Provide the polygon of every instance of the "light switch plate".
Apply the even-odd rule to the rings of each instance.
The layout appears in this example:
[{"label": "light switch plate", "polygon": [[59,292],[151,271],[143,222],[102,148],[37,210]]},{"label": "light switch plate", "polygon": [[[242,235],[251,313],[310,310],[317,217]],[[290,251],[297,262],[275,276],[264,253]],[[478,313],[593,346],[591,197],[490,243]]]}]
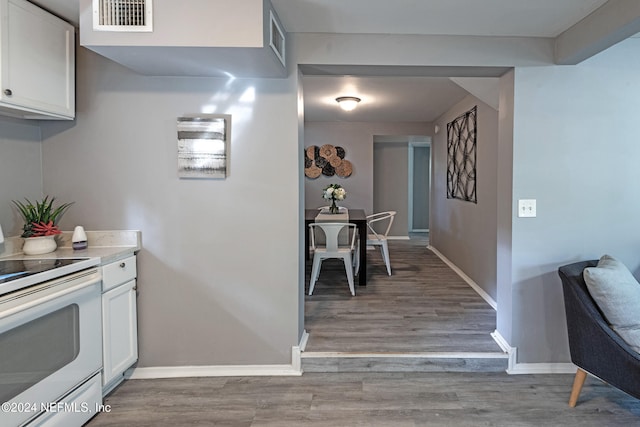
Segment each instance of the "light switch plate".
[{"label": "light switch plate", "polygon": [[536,217],[536,199],[519,199],[518,202],[518,217]]}]

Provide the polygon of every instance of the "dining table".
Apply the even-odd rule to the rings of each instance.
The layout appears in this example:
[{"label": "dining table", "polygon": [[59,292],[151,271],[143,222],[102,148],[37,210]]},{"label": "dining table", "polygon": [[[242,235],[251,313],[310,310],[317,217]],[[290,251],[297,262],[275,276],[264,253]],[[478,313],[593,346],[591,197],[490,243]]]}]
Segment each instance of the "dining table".
[{"label": "dining table", "polygon": [[[356,225],[358,230],[359,244],[359,261],[358,286],[366,286],[367,268],[366,244],[368,235],[367,228],[367,221],[364,209],[353,209],[349,208],[347,212],[348,214],[348,222]],[[308,261],[310,257],[309,224],[314,223],[320,211],[317,209],[305,209],[305,260]]]}]

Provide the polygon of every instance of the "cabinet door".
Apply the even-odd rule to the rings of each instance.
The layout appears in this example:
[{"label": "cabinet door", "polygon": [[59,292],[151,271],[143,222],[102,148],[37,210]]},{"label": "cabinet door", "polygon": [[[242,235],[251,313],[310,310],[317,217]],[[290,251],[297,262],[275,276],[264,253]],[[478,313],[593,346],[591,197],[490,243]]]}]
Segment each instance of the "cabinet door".
[{"label": "cabinet door", "polygon": [[[73,26],[24,0],[0,0],[2,16],[0,39],[1,65],[1,80],[0,101],[6,106],[15,106],[22,110],[36,113],[34,118],[41,118],[37,113],[46,113],[59,118],[73,118],[75,114],[75,74],[74,69],[75,35]],[[25,113],[26,118],[31,117]]]},{"label": "cabinet door", "polygon": [[103,294],[102,302],[103,306],[103,386],[107,385],[115,378],[123,375],[128,368],[135,363],[138,357],[137,338],[136,285],[136,281],[132,280]]}]

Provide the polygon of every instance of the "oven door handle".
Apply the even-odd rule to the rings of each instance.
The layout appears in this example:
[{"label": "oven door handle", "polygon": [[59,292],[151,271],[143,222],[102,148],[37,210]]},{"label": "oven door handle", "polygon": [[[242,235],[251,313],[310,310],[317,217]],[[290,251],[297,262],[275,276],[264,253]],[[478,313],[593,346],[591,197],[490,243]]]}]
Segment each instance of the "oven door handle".
[{"label": "oven door handle", "polygon": [[[59,298],[81,289],[101,282],[101,273],[96,269],[75,274],[70,276],[52,280],[25,290],[17,292],[13,298],[7,300],[10,306],[4,309],[0,303],[0,319],[2,319],[37,306]],[[29,300],[15,304],[16,301],[23,298]],[[39,298],[36,296],[41,293],[44,294]]]}]

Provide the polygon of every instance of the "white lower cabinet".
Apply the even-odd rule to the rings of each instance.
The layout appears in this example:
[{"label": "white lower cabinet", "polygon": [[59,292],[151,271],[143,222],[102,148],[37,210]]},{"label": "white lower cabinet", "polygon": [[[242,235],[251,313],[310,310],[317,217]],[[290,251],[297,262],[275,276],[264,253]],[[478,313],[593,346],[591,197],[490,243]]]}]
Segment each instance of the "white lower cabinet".
[{"label": "white lower cabinet", "polygon": [[103,333],[103,373],[102,377],[103,395],[107,394],[124,379],[125,371],[137,361],[138,357],[137,332],[136,283],[136,256],[128,258],[103,266],[103,284],[102,307]]}]

